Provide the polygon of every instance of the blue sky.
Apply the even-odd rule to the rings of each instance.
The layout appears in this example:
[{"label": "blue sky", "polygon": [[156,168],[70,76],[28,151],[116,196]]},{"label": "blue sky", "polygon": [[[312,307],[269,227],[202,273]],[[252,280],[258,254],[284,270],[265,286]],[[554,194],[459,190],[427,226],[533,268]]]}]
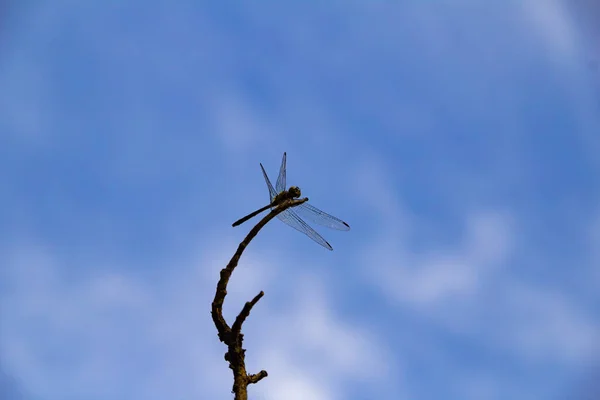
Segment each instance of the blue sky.
[{"label": "blue sky", "polygon": [[476,5],[472,2],[218,2],[131,2],[11,2],[3,9],[0,43],[0,394],[11,400],[230,399],[231,377],[209,311],[218,275],[249,228],[230,223],[269,200],[258,163],[275,179],[283,150],[288,152],[288,184],[300,186],[313,204],[347,221],[353,230],[341,233],[317,228],[335,248],[331,253],[275,219],[250,245],[232,279],[224,313],[231,319],[260,289],[266,292],[244,327],[249,372],[266,369],[270,376],[250,389],[250,399],[325,400],[384,399],[582,399],[591,392],[600,366],[600,83],[600,10],[591,2],[503,2]]}]

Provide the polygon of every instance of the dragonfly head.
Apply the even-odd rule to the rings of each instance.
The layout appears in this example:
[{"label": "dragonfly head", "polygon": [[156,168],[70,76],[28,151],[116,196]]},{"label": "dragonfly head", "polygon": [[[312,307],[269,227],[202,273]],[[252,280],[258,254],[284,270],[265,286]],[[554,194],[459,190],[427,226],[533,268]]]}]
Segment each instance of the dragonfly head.
[{"label": "dragonfly head", "polygon": [[297,198],[301,196],[301,189],[295,186],[291,186],[288,191],[292,197],[293,198]]}]

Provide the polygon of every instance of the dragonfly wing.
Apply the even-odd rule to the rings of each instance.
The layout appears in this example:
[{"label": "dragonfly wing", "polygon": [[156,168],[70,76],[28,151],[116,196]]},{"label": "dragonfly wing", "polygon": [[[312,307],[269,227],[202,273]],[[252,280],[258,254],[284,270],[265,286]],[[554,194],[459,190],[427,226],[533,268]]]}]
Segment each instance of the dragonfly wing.
[{"label": "dragonfly wing", "polygon": [[279,174],[277,179],[275,188],[276,188],[277,193],[280,193],[286,190],[286,152],[284,152],[280,168]]},{"label": "dragonfly wing", "polygon": [[[277,193],[273,187],[273,186],[270,181],[262,164],[263,163],[260,164],[262,171],[263,175],[269,190],[270,196],[270,202],[273,202],[274,199],[277,194]],[[284,152],[284,156],[285,158],[285,154]]]},{"label": "dragonfly wing", "polygon": [[350,230],[349,225],[345,222],[331,215],[326,213],[315,207],[306,202],[294,208],[294,212],[295,212],[303,218],[320,225],[333,229],[345,231]]},{"label": "dragonfly wing", "polygon": [[276,216],[285,223],[295,229],[305,234],[313,240],[324,247],[330,250],[333,250],[332,246],[318,233],[314,230],[299,217],[295,212],[290,209],[288,209]]}]

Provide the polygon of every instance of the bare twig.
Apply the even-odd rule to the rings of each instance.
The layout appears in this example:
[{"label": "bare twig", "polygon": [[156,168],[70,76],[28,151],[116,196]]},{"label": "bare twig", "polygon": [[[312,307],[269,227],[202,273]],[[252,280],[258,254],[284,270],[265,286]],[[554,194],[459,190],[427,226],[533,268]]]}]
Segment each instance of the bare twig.
[{"label": "bare twig", "polygon": [[239,245],[237,250],[226,267],[220,271],[220,278],[217,284],[215,296],[213,301],[211,314],[220,340],[227,345],[228,349],[225,355],[225,360],[229,362],[229,367],[233,372],[234,377],[233,392],[236,400],[247,400],[247,385],[256,383],[269,375],[263,370],[256,374],[247,374],[245,366],[245,350],[242,346],[243,338],[241,331],[242,325],[249,315],[251,310],[264,294],[262,290],[252,301],[246,303],[234,322],[233,326],[229,327],[222,314],[222,309],[227,290],[227,285],[233,271],[238,264],[241,255],[250,242],[267,223],[277,215],[288,208],[296,206],[306,202],[308,198],[301,199],[291,199],[282,203],[268,214],[254,227],[250,231],[246,237]]}]

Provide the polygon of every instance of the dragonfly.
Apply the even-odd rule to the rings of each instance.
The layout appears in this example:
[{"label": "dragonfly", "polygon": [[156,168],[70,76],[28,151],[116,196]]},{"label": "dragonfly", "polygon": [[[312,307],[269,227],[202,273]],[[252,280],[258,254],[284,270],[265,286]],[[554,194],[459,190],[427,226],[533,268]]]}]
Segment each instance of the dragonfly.
[{"label": "dragonfly", "polygon": [[[332,246],[318,233],[305,222],[304,219],[332,229],[343,231],[347,231],[351,228],[347,223],[305,202],[297,206],[289,208],[278,214],[277,218],[293,228],[305,234],[310,238],[322,246],[329,250],[333,250]],[[240,219],[232,224],[234,227],[239,225],[268,209],[273,209],[286,200],[293,198],[299,198],[301,194],[300,188],[292,186],[286,191],[286,153],[284,152],[276,184],[274,188],[262,164],[260,164],[265,181],[269,190],[270,202],[269,204]]]}]

